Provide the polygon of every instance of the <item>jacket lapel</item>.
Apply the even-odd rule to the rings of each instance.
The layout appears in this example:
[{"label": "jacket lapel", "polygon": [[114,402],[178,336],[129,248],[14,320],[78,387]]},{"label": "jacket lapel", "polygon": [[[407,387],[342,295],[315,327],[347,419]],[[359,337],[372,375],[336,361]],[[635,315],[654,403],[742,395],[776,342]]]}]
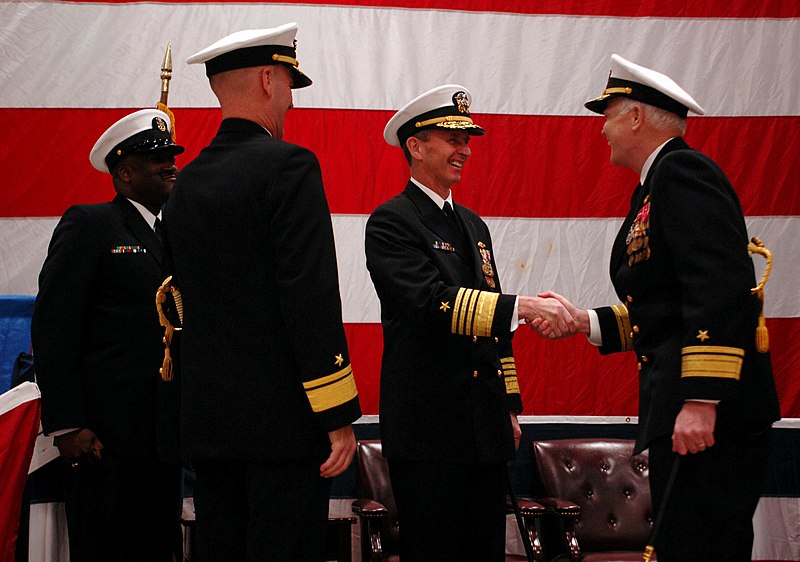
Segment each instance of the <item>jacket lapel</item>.
[{"label": "jacket lapel", "polygon": [[470,264],[472,263],[469,249],[463,246],[468,243],[459,231],[455,229],[439,207],[410,180],[406,188],[405,192],[414,204],[419,214],[420,219],[424,226],[434,233],[440,242],[445,242],[452,245],[456,254]]},{"label": "jacket lapel", "polygon": [[114,199],[113,202],[118,208],[123,218],[124,226],[139,240],[141,244],[153,258],[160,267],[162,256],[162,245],[156,236],[154,231],[147,223],[138,210],[123,196],[118,194]]},{"label": "jacket lapel", "polygon": [[460,210],[461,206],[456,203],[455,208],[456,213],[464,229],[465,237],[465,242],[468,246],[464,249],[465,259],[470,264],[474,277],[472,286],[477,287],[482,287],[485,283],[482,267],[483,261],[478,245],[478,234],[473,223],[463,219]]}]

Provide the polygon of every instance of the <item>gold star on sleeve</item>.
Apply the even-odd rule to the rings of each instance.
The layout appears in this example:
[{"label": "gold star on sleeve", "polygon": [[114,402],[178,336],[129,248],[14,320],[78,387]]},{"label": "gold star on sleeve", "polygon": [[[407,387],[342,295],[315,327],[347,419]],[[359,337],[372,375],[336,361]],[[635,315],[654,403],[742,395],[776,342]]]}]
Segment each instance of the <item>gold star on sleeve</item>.
[{"label": "gold star on sleeve", "polygon": [[700,340],[700,342],[704,342],[709,339],[711,338],[708,334],[708,330],[699,330],[696,339]]},{"label": "gold star on sleeve", "polygon": [[342,354],[339,354],[335,356],[335,364],[339,367],[341,367],[344,361],[343,356]]},{"label": "gold star on sleeve", "polygon": [[449,301],[444,301],[446,302],[441,302],[440,310],[444,312],[446,312],[449,310],[450,306]]}]

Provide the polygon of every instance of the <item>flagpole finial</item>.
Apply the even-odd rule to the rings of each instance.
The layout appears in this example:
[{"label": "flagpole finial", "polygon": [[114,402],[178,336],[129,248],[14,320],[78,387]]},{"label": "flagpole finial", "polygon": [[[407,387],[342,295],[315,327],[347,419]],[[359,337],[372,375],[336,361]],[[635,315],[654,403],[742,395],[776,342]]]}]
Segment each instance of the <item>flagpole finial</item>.
[{"label": "flagpole finial", "polygon": [[160,100],[162,104],[167,105],[167,103],[169,92],[169,83],[171,79],[173,67],[172,60],[172,55],[171,42],[168,42],[161,69],[161,96]]}]

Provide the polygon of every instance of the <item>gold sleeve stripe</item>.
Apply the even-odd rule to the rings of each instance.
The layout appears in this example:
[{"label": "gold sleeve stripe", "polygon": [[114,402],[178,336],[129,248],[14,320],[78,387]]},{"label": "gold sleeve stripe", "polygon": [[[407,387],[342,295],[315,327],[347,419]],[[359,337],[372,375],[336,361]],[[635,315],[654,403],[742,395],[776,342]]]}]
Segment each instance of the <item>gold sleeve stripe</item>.
[{"label": "gold sleeve stripe", "polygon": [[515,359],[514,357],[505,357],[500,359],[503,372],[506,389],[506,394],[519,394],[520,392],[516,368]]},{"label": "gold sleeve stripe", "polygon": [[520,390],[517,376],[506,375],[504,378],[506,390],[506,394],[520,394]]},{"label": "gold sleeve stripe", "polygon": [[470,289],[460,288],[457,294],[453,310],[451,328],[451,333],[459,333],[459,327],[462,321],[459,317],[463,309],[462,304],[465,298],[472,290]]},{"label": "gold sleeve stripe", "polygon": [[451,326],[451,331],[456,334],[464,335],[491,336],[491,329],[498,300],[500,295],[496,293],[466,288],[460,288],[456,297]]},{"label": "gold sleeve stripe", "polygon": [[333,374],[303,383],[309,402],[314,412],[321,412],[335,407],[345,403],[357,396],[357,390],[351,367],[349,364],[343,369]]},{"label": "gold sleeve stripe", "polygon": [[515,361],[516,360],[512,357],[501,358],[501,366],[505,375],[516,375],[517,373],[516,368]]},{"label": "gold sleeve stripe", "polygon": [[612,305],[611,308],[615,315],[617,322],[619,333],[621,347],[621,351],[631,351],[633,348],[631,335],[631,326],[628,311],[626,305]]},{"label": "gold sleeve stripe", "polygon": [[720,346],[687,346],[682,349],[682,377],[700,377],[721,378],[739,380],[744,356],[744,349]]},{"label": "gold sleeve stripe", "polygon": [[461,333],[468,335],[473,335],[470,330],[470,328],[474,322],[474,318],[476,305],[479,295],[479,291],[471,289],[465,302],[465,309],[460,316],[463,320],[461,327]]},{"label": "gold sleeve stripe", "polygon": [[497,303],[499,299],[500,294],[486,291],[479,291],[478,306],[473,325],[473,334],[479,336],[485,336],[487,337],[491,335],[491,329]]}]

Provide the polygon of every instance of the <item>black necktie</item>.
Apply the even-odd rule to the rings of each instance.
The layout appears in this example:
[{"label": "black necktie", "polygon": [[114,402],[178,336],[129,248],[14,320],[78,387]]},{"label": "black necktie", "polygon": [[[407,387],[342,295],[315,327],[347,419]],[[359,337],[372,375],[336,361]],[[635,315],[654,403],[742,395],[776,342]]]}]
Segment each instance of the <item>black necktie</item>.
[{"label": "black necktie", "polygon": [[159,241],[163,240],[162,239],[161,222],[160,220],[157,216],[154,223],[154,230],[155,234]]},{"label": "black necktie", "polygon": [[450,205],[450,201],[444,201],[444,207],[442,207],[442,211],[444,214],[450,221],[455,222],[456,220],[456,213]]},{"label": "black necktie", "polygon": [[460,236],[463,235],[462,227],[456,215],[454,210],[448,201],[445,201],[442,211],[444,213],[454,230],[454,233]]}]

